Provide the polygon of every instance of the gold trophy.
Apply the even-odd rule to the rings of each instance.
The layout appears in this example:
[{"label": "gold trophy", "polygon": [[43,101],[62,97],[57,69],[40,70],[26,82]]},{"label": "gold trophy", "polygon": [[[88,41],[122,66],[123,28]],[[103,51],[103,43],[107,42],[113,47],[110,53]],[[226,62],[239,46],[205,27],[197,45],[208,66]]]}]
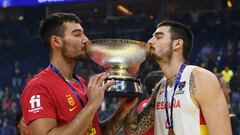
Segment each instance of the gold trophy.
[{"label": "gold trophy", "polygon": [[87,51],[90,58],[96,63],[100,65],[106,69],[106,71],[110,73],[110,77],[105,80],[105,83],[110,80],[112,79],[116,82],[106,91],[106,96],[115,97],[128,97],[128,98],[140,96],[143,93],[142,88],[140,82],[137,78],[137,76],[141,63],[146,59],[148,51],[146,43],[144,42],[134,40],[122,39],[98,39],[96,40],[92,40],[90,45],[87,45]]}]

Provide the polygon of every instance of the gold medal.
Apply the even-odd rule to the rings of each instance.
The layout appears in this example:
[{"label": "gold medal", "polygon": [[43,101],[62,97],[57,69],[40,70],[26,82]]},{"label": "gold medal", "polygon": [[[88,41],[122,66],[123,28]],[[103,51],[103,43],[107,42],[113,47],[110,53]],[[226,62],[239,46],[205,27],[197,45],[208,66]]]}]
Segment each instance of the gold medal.
[{"label": "gold medal", "polygon": [[173,128],[169,128],[168,131],[168,135],[175,135]]},{"label": "gold medal", "polygon": [[92,123],[88,129],[87,127],[87,130],[86,135],[96,135],[96,130],[92,125]]}]

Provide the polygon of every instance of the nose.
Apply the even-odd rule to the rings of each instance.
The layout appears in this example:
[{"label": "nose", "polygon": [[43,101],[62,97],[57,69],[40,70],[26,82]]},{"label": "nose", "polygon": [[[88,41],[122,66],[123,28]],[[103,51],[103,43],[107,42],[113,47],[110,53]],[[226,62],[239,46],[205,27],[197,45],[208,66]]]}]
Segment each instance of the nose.
[{"label": "nose", "polygon": [[153,44],[153,37],[149,39],[147,43],[151,45]]},{"label": "nose", "polygon": [[85,34],[83,38],[83,43],[85,44],[89,42],[89,40],[87,36]]}]

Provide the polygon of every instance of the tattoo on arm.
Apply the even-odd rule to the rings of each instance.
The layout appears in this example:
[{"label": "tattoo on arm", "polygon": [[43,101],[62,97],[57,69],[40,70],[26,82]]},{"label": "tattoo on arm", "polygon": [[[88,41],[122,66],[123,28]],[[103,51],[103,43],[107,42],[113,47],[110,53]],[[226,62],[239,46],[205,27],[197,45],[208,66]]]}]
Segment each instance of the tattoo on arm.
[{"label": "tattoo on arm", "polygon": [[196,93],[196,88],[195,81],[195,77],[193,73],[191,73],[189,85],[190,85],[189,89],[191,96],[194,96]]},{"label": "tattoo on arm", "polygon": [[[113,129],[112,133],[117,133],[122,125],[124,121],[124,120],[125,119],[121,118],[120,113],[117,113],[117,114],[114,119],[116,119],[111,123],[113,124],[112,129]],[[117,118],[118,118],[118,119],[117,120]]]},{"label": "tattoo on arm", "polygon": [[106,120],[102,123],[101,122],[101,126],[102,134],[105,135],[113,135],[117,133],[122,125],[124,121],[124,117],[123,119],[120,115],[120,111],[118,111],[114,114],[113,115],[113,116]]},{"label": "tattoo on arm", "polygon": [[127,130],[126,131],[130,130],[131,131],[135,131],[137,128],[138,116],[137,107],[134,107],[128,115],[127,117],[126,124],[124,125],[126,129],[129,129]]},{"label": "tattoo on arm", "polygon": [[140,135],[144,133],[154,126],[155,114],[155,107],[156,97],[158,92],[162,87],[164,83],[166,80],[164,77],[163,80],[162,78],[158,84],[157,83],[152,94],[150,98],[150,100],[146,107],[144,107],[142,111],[139,114],[137,111],[137,107],[133,108],[128,115],[124,125],[125,133],[127,135]]},{"label": "tattoo on arm", "polygon": [[132,111],[128,114],[126,122],[124,126],[125,126],[125,133],[128,135],[138,135],[142,134],[148,130],[153,127],[154,123],[155,111],[154,105],[155,107],[155,100],[152,100],[148,105],[148,106],[144,108],[142,112],[138,113],[135,107]]}]

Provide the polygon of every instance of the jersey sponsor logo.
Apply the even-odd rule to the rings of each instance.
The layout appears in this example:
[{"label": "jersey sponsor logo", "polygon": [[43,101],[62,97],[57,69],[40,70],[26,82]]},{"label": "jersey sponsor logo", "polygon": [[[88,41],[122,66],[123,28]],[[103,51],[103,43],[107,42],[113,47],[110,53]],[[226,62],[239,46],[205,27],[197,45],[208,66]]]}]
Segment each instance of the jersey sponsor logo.
[{"label": "jersey sponsor logo", "polygon": [[70,105],[69,110],[71,113],[74,109],[75,111],[75,109],[77,106],[76,107],[75,102],[73,98],[69,93],[67,96],[66,94],[68,104]]},{"label": "jersey sponsor logo", "polygon": [[[182,81],[184,82],[180,82],[178,86],[178,88],[175,93],[176,95],[181,94],[185,93],[184,92],[183,88],[185,87],[186,83],[186,81]],[[164,93],[164,89],[161,89],[159,93],[159,95],[163,94]]]},{"label": "jersey sponsor logo", "polygon": [[41,110],[43,110],[43,107],[41,107],[40,96],[41,95],[33,95],[30,100],[29,102],[31,105],[31,110],[30,108],[29,112],[36,113],[37,113]]},{"label": "jersey sponsor logo", "polygon": [[74,108],[69,108],[69,111],[72,112],[77,106],[72,107]]},{"label": "jersey sponsor logo", "polygon": [[175,93],[175,95],[182,94],[185,92],[183,89],[185,87],[186,83],[186,81],[182,81],[184,82],[180,82],[178,86],[178,88]]},{"label": "jersey sponsor logo", "polygon": [[[163,101],[158,102],[156,104],[156,108],[157,110],[161,110],[165,109],[165,102]],[[178,100],[174,99],[173,108],[181,108],[181,103],[179,99]],[[167,108],[170,109],[171,105],[171,103],[169,102],[167,102]]]}]

